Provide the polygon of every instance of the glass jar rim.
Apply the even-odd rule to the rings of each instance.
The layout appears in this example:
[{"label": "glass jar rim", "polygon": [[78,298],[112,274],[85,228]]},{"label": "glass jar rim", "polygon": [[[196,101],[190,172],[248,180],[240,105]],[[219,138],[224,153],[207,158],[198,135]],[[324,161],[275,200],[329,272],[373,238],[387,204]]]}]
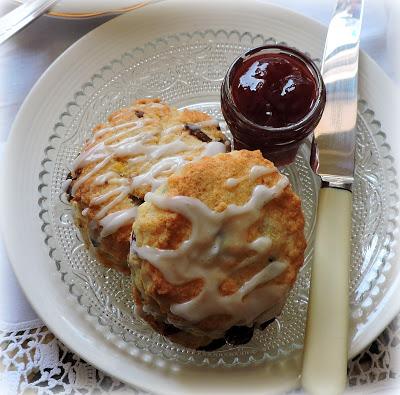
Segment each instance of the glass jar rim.
[{"label": "glass jar rim", "polygon": [[[224,83],[226,91],[226,97],[231,107],[235,110],[236,114],[242,122],[246,123],[252,127],[268,132],[279,132],[292,131],[302,127],[317,113],[322,102],[323,105],[324,93],[324,82],[320,71],[312,59],[297,49],[281,44],[272,44],[270,45],[265,45],[253,48],[236,58],[232,63],[228,69],[224,79]],[[230,78],[232,71],[239,61],[243,60],[248,56],[252,55],[263,50],[272,50],[266,53],[285,53],[289,55],[294,56],[305,65],[312,74],[316,82],[317,90],[317,97],[310,111],[305,116],[295,123],[291,124],[287,126],[279,127],[263,126],[252,121],[243,115],[239,110],[233,99],[231,92],[231,84]]]}]

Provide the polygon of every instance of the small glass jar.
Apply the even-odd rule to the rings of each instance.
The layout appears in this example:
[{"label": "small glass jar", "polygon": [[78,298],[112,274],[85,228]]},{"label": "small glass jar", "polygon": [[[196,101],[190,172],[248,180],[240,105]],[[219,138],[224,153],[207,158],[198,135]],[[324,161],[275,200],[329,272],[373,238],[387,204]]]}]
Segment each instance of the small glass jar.
[{"label": "small glass jar", "polygon": [[[281,45],[268,45],[252,49],[235,60],[228,70],[221,87],[221,106],[223,115],[232,134],[235,149],[261,150],[263,156],[274,162],[276,166],[287,165],[294,161],[298,148],[313,131],[320,120],[325,106],[326,98],[326,92],[322,77],[315,63],[300,51]],[[289,60],[294,59],[297,65],[301,64],[308,76],[314,80],[315,92],[315,99],[309,111],[298,121],[278,127],[264,126],[249,119],[239,110],[232,93],[232,83],[241,65],[253,58],[262,59],[263,55],[271,57],[274,53],[277,57],[282,56]]]}]

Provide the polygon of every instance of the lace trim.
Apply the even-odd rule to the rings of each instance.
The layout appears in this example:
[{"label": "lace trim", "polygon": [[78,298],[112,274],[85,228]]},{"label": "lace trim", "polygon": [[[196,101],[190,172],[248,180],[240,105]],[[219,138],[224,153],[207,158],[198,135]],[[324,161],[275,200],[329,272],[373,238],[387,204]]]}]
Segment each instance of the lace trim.
[{"label": "lace trim", "polygon": [[0,332],[11,332],[24,331],[32,328],[36,328],[40,327],[44,325],[42,321],[39,319],[35,319],[33,320],[25,321],[17,323],[11,323],[1,320],[0,321]]},{"label": "lace trim", "polygon": [[25,330],[6,332],[0,332],[0,393],[14,395],[31,390],[40,395],[45,395],[57,393],[70,394],[104,394],[115,393],[144,394],[144,392],[128,386],[96,369],[71,352],[44,326]]},{"label": "lace trim", "polygon": [[353,358],[349,365],[349,386],[356,386],[374,383],[390,379],[400,379],[400,369],[396,371],[395,366],[396,360],[400,359],[399,355],[394,359],[394,355],[400,353],[400,315],[395,318],[376,340],[364,352]]},{"label": "lace trim", "polygon": [[[137,388],[130,387],[98,370],[70,351],[43,325],[35,328],[4,331],[0,331],[0,393],[14,395],[31,390],[40,395],[46,395],[58,393],[73,394],[107,394],[112,393],[141,395],[146,393]],[[394,353],[400,353],[400,314],[371,345],[368,349],[351,360],[348,367],[349,383],[350,387],[374,387],[377,391],[386,388],[398,388],[400,376],[396,369],[394,358]]]}]

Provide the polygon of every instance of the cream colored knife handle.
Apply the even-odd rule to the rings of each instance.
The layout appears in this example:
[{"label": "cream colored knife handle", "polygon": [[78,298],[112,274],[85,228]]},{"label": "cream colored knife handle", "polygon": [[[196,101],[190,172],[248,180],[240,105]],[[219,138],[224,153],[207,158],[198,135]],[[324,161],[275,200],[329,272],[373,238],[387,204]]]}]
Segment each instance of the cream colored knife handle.
[{"label": "cream colored knife handle", "polygon": [[313,261],[311,285],[304,350],[302,374],[302,385],[306,392],[312,395],[338,395],[343,393],[346,385],[347,378],[348,332],[349,310],[348,292],[351,245],[351,227],[352,193],[343,189],[321,188],[319,196],[314,257]]}]

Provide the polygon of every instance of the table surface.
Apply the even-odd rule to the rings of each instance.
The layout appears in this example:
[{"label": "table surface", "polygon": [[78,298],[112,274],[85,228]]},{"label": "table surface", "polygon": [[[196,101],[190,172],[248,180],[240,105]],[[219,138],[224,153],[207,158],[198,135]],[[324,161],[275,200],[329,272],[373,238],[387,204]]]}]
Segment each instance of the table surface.
[{"label": "table surface", "polygon": [[[114,17],[113,15],[93,18],[70,20],[42,16],[9,40],[0,46],[0,159],[2,143],[6,142],[14,119],[23,101],[34,84],[51,63],[66,49],[89,31]],[[400,8],[397,0],[366,0],[364,22],[361,38],[361,47],[377,62],[393,81],[394,85],[400,83],[400,41],[394,38],[399,37],[400,17]],[[10,300],[25,300],[8,263],[1,257],[5,255],[0,241],[0,322],[12,317],[9,321],[18,321],[19,317],[35,318],[35,314],[26,302],[15,305]],[[350,375],[354,375],[355,384],[359,384],[358,376],[367,362],[368,370],[374,365],[389,375],[392,368],[382,369],[378,367],[385,363],[387,343],[398,337],[400,320],[396,319],[370,348],[367,353],[355,358],[350,368]],[[335,0],[271,0],[267,2],[283,6],[328,24]],[[15,8],[15,3],[8,0],[0,0],[0,16]],[[363,379],[370,382],[375,380],[368,377],[365,369]],[[397,371],[400,371],[400,364],[392,359],[391,364],[398,365]]]}]

